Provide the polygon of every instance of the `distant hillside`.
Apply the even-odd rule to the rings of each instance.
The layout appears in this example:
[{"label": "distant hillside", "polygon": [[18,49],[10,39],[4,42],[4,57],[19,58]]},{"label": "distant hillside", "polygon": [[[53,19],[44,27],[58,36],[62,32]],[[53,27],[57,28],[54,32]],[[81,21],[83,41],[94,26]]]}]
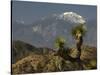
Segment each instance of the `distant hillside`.
[{"label": "distant hillside", "polygon": [[46,54],[54,50],[47,48],[36,48],[36,47],[22,41],[16,40],[18,41],[13,41],[12,46],[12,63],[14,63],[23,58],[29,55],[34,54],[45,54],[46,52]]},{"label": "distant hillside", "polygon": [[35,73],[48,72],[66,71],[69,71],[82,70],[83,67],[83,70],[96,69],[97,67],[97,51],[96,47],[87,46],[83,46],[82,49],[81,58],[81,62],[82,66],[79,66],[79,62],[77,62],[77,59],[76,59],[78,51],[74,48],[70,48],[68,52],[64,52],[63,54],[64,56],[65,57],[61,56],[51,49],[47,48],[37,48],[21,41],[14,41],[13,44],[13,53],[12,51],[13,59],[11,60],[15,60],[14,63],[13,65],[12,63],[12,73],[15,74],[31,73]]}]

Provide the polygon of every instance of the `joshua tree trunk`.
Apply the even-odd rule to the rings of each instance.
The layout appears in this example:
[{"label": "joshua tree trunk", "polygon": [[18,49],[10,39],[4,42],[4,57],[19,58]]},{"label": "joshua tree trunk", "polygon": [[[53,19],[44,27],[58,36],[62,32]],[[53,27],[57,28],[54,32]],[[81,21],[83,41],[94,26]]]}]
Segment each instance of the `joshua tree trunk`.
[{"label": "joshua tree trunk", "polygon": [[81,36],[77,38],[76,45],[77,49],[79,52],[79,54],[77,60],[79,64],[81,70],[82,69],[83,69],[82,63],[80,59],[81,53],[81,49],[83,42],[83,37]]},{"label": "joshua tree trunk", "polygon": [[61,56],[63,56],[63,55],[64,43],[60,43],[59,46],[58,54]]},{"label": "joshua tree trunk", "polygon": [[81,35],[77,40],[76,45],[77,49],[79,52],[79,59],[81,55],[81,49],[83,42],[83,37]]}]

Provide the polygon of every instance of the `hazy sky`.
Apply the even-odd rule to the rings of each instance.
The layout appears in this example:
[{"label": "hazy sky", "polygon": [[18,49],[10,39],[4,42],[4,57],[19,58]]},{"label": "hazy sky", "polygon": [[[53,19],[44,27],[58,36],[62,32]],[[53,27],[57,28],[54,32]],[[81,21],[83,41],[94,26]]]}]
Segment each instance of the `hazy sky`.
[{"label": "hazy sky", "polygon": [[18,1],[13,1],[12,6],[12,20],[15,21],[15,20],[22,21],[26,24],[30,24],[42,17],[45,16],[56,13],[71,12],[69,11],[74,12],[75,12],[79,14],[85,18],[87,19],[85,20],[92,19],[96,19],[96,12],[97,14],[96,10],[96,6],[90,6],[78,5],[64,4],[57,4],[51,3],[53,4],[49,3],[44,3],[32,2]]}]

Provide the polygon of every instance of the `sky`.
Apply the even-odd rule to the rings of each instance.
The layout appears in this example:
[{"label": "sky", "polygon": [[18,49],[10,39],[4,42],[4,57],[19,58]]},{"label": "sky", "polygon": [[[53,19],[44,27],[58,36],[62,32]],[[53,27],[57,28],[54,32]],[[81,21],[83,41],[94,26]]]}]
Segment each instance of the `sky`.
[{"label": "sky", "polygon": [[30,2],[26,1],[28,2],[24,1],[13,1],[12,4],[12,20],[14,21],[18,20],[16,21],[21,21],[26,24],[31,24],[35,21],[41,18],[41,17],[45,17],[44,16],[53,14],[58,13],[68,12],[72,11],[70,12],[75,12],[79,14],[85,18],[86,20],[91,19],[96,19],[97,14],[96,10],[96,6],[83,5],[79,5],[65,4],[46,3],[32,2]]}]

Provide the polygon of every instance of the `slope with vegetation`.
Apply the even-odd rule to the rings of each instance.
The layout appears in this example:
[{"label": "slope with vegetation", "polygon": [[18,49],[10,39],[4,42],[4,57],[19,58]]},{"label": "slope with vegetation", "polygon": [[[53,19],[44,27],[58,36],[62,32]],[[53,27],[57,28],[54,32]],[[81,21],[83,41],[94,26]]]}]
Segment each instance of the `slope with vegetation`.
[{"label": "slope with vegetation", "polygon": [[[21,59],[17,60],[19,58],[20,58],[20,55],[19,55],[16,60],[16,58],[13,58],[13,59],[18,61],[14,62],[14,64],[12,64],[12,73],[15,74],[33,73],[49,72],[65,71],[70,71],[81,70],[96,69],[96,48],[94,47],[86,46],[82,46],[82,50],[81,55],[80,57],[82,66],[80,66],[77,60],[77,53],[78,55],[77,51],[78,52],[76,48],[69,48],[62,52],[64,55],[65,56],[61,56],[61,55],[56,52],[58,51],[53,51],[52,49],[46,48],[47,49],[39,48],[39,49],[34,47],[33,45],[32,47],[32,51],[29,50],[31,50],[30,47],[26,47],[29,46],[29,44],[27,44],[21,41],[17,41],[19,42],[15,42],[15,43],[17,49],[23,45],[26,45],[22,47],[25,47],[24,50],[25,48],[30,52],[26,52],[30,54],[29,55],[21,57]],[[24,53],[21,50],[24,48],[21,48],[18,54],[22,54]],[[42,52],[38,52],[42,50],[43,50]],[[17,43],[20,42],[20,44]],[[14,49],[13,49],[14,51],[16,50]]]}]

